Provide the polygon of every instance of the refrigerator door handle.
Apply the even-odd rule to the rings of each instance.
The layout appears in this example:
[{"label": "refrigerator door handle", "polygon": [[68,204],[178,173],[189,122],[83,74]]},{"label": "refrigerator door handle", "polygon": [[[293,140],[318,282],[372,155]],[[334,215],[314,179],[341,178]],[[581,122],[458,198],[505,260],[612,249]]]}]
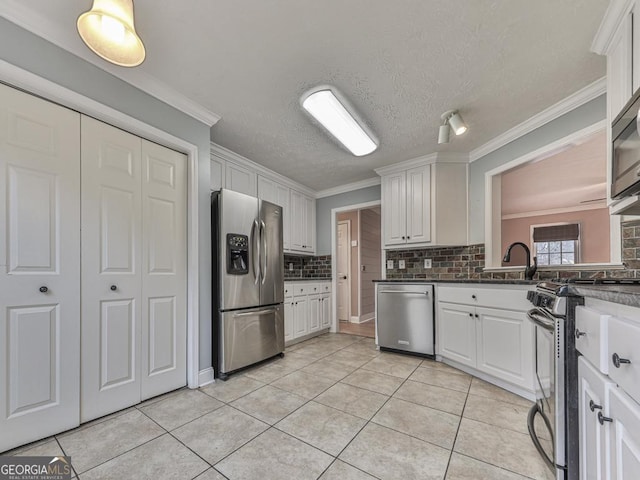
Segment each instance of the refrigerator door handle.
[{"label": "refrigerator door handle", "polygon": [[260,276],[260,243],[259,236],[260,236],[258,220],[256,218],[253,222],[251,233],[251,248],[252,260],[251,260],[254,277],[254,285],[258,283]]},{"label": "refrigerator door handle", "polygon": [[270,309],[266,309],[257,311],[238,313],[233,314],[233,318],[234,317],[259,316],[274,313],[279,309],[276,308],[268,308]]},{"label": "refrigerator door handle", "polygon": [[268,263],[267,256],[268,249],[267,248],[266,225],[262,219],[260,222],[260,235],[262,243],[262,247],[261,253],[262,257],[262,263],[260,267],[261,269],[261,275],[262,279],[261,283],[264,284],[266,280],[267,272],[267,267]]}]

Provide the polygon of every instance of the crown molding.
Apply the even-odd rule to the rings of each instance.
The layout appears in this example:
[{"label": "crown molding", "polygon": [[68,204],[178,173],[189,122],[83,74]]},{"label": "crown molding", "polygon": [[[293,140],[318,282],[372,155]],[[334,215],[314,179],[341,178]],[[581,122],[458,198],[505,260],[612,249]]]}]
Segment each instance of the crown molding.
[{"label": "crown molding", "polygon": [[606,76],[600,79],[574,93],[557,103],[533,116],[527,120],[496,137],[483,145],[473,150],[469,154],[469,162],[473,162],[526,134],[579,107],[598,97],[606,92]]},{"label": "crown molding", "polygon": [[587,205],[582,205],[570,207],[564,207],[548,209],[544,210],[530,211],[511,214],[505,214],[500,218],[503,220],[509,220],[530,217],[542,216],[567,213],[572,213],[581,211],[585,211],[603,209],[607,209],[606,201],[601,201]]},{"label": "crown molding", "polygon": [[311,197],[316,198],[316,191],[287,177],[282,175],[255,162],[241,155],[218,144],[210,142],[210,153],[227,162],[238,164],[279,183]]},{"label": "crown molding", "polygon": [[322,198],[340,194],[349,192],[381,184],[381,179],[378,175],[377,177],[375,177],[334,187],[316,192],[316,198]]},{"label": "crown molding", "polygon": [[612,0],[609,4],[602,21],[594,38],[591,47],[591,51],[601,55],[606,55],[614,38],[620,24],[625,16],[629,14],[636,0]]},{"label": "crown molding", "polygon": [[108,63],[92,53],[84,46],[80,40],[74,42],[60,30],[59,26],[15,0],[3,0],[0,4],[0,16],[26,30],[44,39],[135,87],[210,127],[216,124],[221,117],[152,76],[138,69],[124,69]]},{"label": "crown molding", "polygon": [[433,153],[375,169],[376,173],[381,176],[412,168],[419,167],[429,164],[442,163],[468,163],[469,159],[468,154],[460,152],[435,152]]}]

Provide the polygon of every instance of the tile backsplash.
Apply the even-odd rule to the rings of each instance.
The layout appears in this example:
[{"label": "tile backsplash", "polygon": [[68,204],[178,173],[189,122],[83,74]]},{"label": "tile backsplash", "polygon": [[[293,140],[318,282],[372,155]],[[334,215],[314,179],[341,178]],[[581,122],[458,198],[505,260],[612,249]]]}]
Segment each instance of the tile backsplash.
[{"label": "tile backsplash", "polygon": [[[400,250],[387,250],[386,259],[394,261],[394,268],[386,271],[388,279],[431,279],[435,280],[472,279],[524,279],[524,272],[483,272],[485,258],[484,243],[460,247],[434,247]],[[539,270],[534,277],[534,280],[565,278],[640,278],[640,221],[626,223],[621,227],[622,245],[622,260],[625,268],[613,270]],[[331,278],[331,255],[310,257],[304,256],[284,255],[285,279],[300,278]],[[424,269],[423,259],[432,259],[432,268]],[[405,269],[398,269],[398,260],[405,260]],[[293,271],[289,270],[289,263],[293,263]]]},{"label": "tile backsplash", "polygon": [[[331,278],[331,255],[315,256],[311,257],[307,256],[298,256],[284,254],[285,279],[302,278]],[[293,264],[293,270],[288,269],[290,264]]]},{"label": "tile backsplash", "polygon": [[[397,250],[387,250],[386,259],[394,261],[394,268],[386,270],[388,279],[423,279],[446,280],[470,278],[475,279],[524,279],[524,272],[483,272],[485,256],[484,244],[478,244],[461,247],[430,247],[417,249]],[[559,278],[640,278],[640,221],[624,224],[621,229],[622,237],[622,255],[625,268],[613,270],[550,270],[538,271],[533,280],[539,280]],[[424,259],[432,259],[432,268],[427,269],[423,268]],[[405,260],[405,269],[398,269],[398,260]]]}]

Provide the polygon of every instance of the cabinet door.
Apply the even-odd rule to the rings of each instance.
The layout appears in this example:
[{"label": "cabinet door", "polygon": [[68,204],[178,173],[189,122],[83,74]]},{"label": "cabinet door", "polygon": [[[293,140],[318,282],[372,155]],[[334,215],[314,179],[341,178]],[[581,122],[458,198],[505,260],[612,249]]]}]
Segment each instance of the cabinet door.
[{"label": "cabinet door", "polygon": [[611,423],[610,424],[610,441],[611,479],[619,480],[640,479],[640,406],[619,388],[612,388],[608,390]]},{"label": "cabinet door", "polygon": [[304,195],[304,201],[305,229],[303,249],[307,252],[311,253],[315,253],[315,200]]},{"label": "cabinet door", "polygon": [[304,335],[308,334],[308,306],[307,297],[306,296],[302,297],[294,297],[293,307],[294,309],[294,339]]},{"label": "cabinet door", "polygon": [[382,202],[383,236],[385,245],[397,245],[406,243],[407,197],[406,190],[406,172],[399,172],[399,173],[388,175],[382,177]]},{"label": "cabinet door", "polygon": [[257,175],[257,194],[258,198],[268,201],[272,203],[278,204],[278,198],[276,188],[277,183],[272,180],[261,175]]},{"label": "cabinet door", "polygon": [[294,306],[293,302],[291,298],[286,298],[284,304],[284,322],[285,342],[291,341],[294,337],[294,329],[295,313]]},{"label": "cabinet door", "polygon": [[0,452],[74,427],[79,424],[80,322],[80,114],[0,84],[0,245],[0,404]]},{"label": "cabinet door", "polygon": [[219,190],[225,186],[225,161],[212,155],[210,162],[210,185],[211,191],[215,191]]},{"label": "cabinet door", "polygon": [[632,65],[632,16],[629,12],[620,24],[607,56],[608,102],[610,117],[612,119],[616,117],[626,103],[631,97],[633,92]]},{"label": "cabinet door", "polygon": [[534,369],[533,358],[534,328],[524,312],[477,307],[476,312],[477,316],[477,369],[527,389],[533,392],[533,373]]},{"label": "cabinet door", "polygon": [[321,328],[331,328],[331,295],[323,295],[322,298],[321,324]]},{"label": "cabinet door", "polygon": [[431,218],[430,207],[431,203],[430,194],[430,165],[409,170],[406,173],[406,237],[407,243],[418,243],[429,242],[431,239]]},{"label": "cabinet door", "polygon": [[442,356],[466,365],[476,367],[476,330],[475,307],[463,305],[450,304],[443,302],[439,302],[438,307],[438,321],[437,325],[439,352]]},{"label": "cabinet door", "polygon": [[256,197],[257,193],[256,179],[257,175],[249,169],[231,162],[227,162],[226,167],[226,179],[225,188]]},{"label": "cabinet door", "polygon": [[290,224],[291,228],[290,235],[290,249],[296,251],[304,251],[303,245],[304,245],[306,233],[306,205],[304,199],[304,195],[294,190],[291,190],[291,213]]},{"label": "cabinet door", "polygon": [[320,330],[321,326],[321,299],[319,295],[310,295],[308,298],[308,333],[312,333]]},{"label": "cabinet door", "polygon": [[141,345],[141,396],[142,400],[182,387],[186,384],[187,301],[187,159],[185,155],[143,139],[141,143],[142,179],[142,270],[141,324],[142,328]]},{"label": "cabinet door", "polygon": [[608,479],[609,461],[607,448],[608,424],[600,425],[598,418],[599,411],[606,416],[610,415],[608,405],[605,405],[606,389],[613,385],[610,381],[593,367],[584,357],[580,357],[578,366],[579,378],[579,420],[580,476],[581,480],[603,480]]}]

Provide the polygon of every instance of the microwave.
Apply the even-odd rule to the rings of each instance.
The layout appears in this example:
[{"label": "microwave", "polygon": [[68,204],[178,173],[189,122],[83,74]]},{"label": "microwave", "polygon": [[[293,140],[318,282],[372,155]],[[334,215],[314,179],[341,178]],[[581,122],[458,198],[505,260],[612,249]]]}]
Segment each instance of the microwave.
[{"label": "microwave", "polygon": [[640,135],[639,130],[640,90],[634,95],[622,111],[615,119],[612,124],[612,134],[611,199],[619,199],[640,193]]}]

